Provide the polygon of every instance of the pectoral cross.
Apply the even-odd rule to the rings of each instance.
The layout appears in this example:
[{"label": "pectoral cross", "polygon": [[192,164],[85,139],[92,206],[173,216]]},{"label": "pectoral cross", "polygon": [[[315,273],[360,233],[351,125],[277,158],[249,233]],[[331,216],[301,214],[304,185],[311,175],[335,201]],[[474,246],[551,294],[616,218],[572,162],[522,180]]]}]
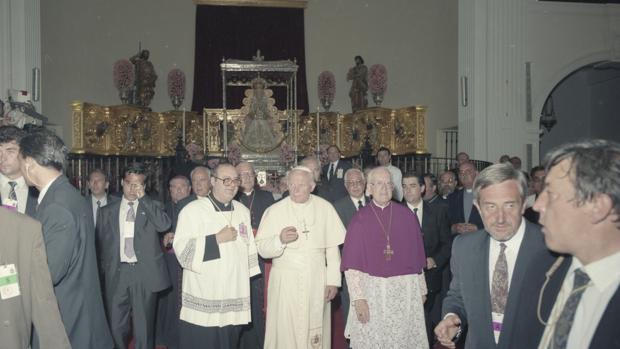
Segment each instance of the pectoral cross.
[{"label": "pectoral cross", "polygon": [[307,229],[305,221],[303,223],[304,230],[303,228],[302,232],[305,236],[307,241],[308,238],[309,230]]},{"label": "pectoral cross", "polygon": [[390,261],[392,256],[394,253],[394,251],[392,250],[390,245],[388,244],[383,252],[383,253],[385,257],[386,261]]}]

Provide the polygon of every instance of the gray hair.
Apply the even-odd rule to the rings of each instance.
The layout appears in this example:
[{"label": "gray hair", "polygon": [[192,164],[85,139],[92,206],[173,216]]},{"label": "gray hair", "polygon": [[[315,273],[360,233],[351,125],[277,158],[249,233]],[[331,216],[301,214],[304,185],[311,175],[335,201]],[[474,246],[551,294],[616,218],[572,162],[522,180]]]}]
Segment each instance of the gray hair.
[{"label": "gray hair", "polygon": [[500,163],[489,166],[479,173],[475,180],[473,187],[473,196],[475,202],[479,202],[480,191],[492,185],[499,184],[509,180],[514,180],[518,182],[518,188],[522,203],[524,202],[527,194],[528,187],[526,178],[522,171],[516,169],[509,163]]},{"label": "gray hair", "polygon": [[365,176],[364,174],[360,169],[356,168],[351,168],[347,170],[344,175],[344,180],[347,181],[349,176],[353,173],[356,172],[360,174],[363,180],[364,178],[365,180]]},{"label": "gray hair", "polygon": [[605,194],[612,200],[614,212],[620,215],[620,144],[612,141],[597,139],[566,143],[553,149],[547,154],[543,163],[547,173],[554,166],[566,159],[570,160],[569,178],[575,188],[575,199],[580,206],[600,194]]},{"label": "gray hair", "polygon": [[312,184],[313,182],[314,184],[314,175],[312,171],[312,170],[305,166],[301,165],[299,166],[294,167],[289,171],[287,172],[286,177],[287,182],[288,182],[291,175],[296,172],[301,172],[307,174],[308,178]]},{"label": "gray hair", "polygon": [[380,167],[373,168],[369,173],[367,179],[368,183],[373,184],[374,184],[374,178],[377,174],[379,172],[384,172],[388,173],[391,182],[391,175],[389,171],[386,167],[382,166],[378,166]]},{"label": "gray hair", "polygon": [[209,177],[211,176],[211,172],[209,168],[204,166],[196,166],[190,173],[190,180],[192,179],[195,173],[200,171],[204,171],[207,173],[207,177]]},{"label": "gray hair", "polygon": [[[301,166],[297,166],[300,167],[306,167],[309,171],[310,169],[305,165],[309,162],[315,162],[320,168],[320,162],[316,157],[312,156],[308,156],[308,157],[303,158],[301,162]],[[293,170],[295,169],[294,167]]]}]

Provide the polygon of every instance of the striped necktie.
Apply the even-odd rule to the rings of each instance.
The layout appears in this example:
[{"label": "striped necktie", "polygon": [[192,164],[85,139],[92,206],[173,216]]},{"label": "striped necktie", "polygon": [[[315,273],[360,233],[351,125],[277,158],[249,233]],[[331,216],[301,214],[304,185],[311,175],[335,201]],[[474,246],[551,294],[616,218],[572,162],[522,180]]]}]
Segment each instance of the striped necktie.
[{"label": "striped necktie", "polygon": [[11,200],[15,203],[15,208],[17,211],[18,207],[18,202],[16,193],[15,188],[17,184],[17,182],[13,181],[9,181],[8,184],[10,185],[9,198]]},{"label": "striped necktie", "polygon": [[[134,238],[132,237],[126,237],[125,240],[124,250],[125,256],[129,258],[133,258],[135,256],[134,243]],[[135,211],[133,206],[135,202],[128,202],[129,208],[126,218],[126,222],[135,222],[136,214],[135,216]]]},{"label": "striped necktie", "polygon": [[549,349],[562,349],[566,348],[568,339],[574,320],[575,314],[582,296],[590,281],[589,276],[581,269],[576,269],[574,273],[574,281],[573,288],[568,298],[556,323],[552,341],[549,346]]}]

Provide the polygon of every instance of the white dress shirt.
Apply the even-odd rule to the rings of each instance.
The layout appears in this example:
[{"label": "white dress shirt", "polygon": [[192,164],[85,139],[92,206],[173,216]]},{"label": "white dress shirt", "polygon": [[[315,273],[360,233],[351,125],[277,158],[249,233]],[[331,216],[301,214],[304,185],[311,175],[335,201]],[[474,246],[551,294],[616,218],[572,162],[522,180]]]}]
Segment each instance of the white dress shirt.
[{"label": "white dress shirt", "polygon": [[575,270],[581,267],[591,280],[581,297],[567,341],[566,349],[579,349],[589,347],[594,334],[609,302],[620,285],[620,251],[585,266],[575,257],[573,259],[557,297],[542,338],[538,348],[546,349],[552,339],[556,323],[573,288]]},{"label": "white dress shirt", "polygon": [[[525,232],[525,220],[522,218],[521,223],[514,236],[510,240],[502,242],[506,245],[505,253],[508,270],[508,290],[510,290],[511,281],[520,247],[522,243]],[[489,252],[489,260],[488,264],[489,272],[489,295],[491,295],[492,289],[493,274],[495,269],[495,266],[501,250],[500,244],[501,242],[490,237]],[[503,314],[497,314],[493,312],[491,314],[493,322],[502,323],[503,321]],[[500,333],[499,331],[494,331],[495,342],[497,343],[499,339]]]},{"label": "white dress shirt", "polygon": [[[137,263],[137,256],[134,255],[131,259],[127,256],[126,256],[124,251],[125,245],[125,238],[134,237],[134,228],[135,222],[126,222],[127,213],[129,209],[128,200],[123,196],[120,206],[119,214],[120,248],[120,261],[127,263]],[[138,211],[139,201],[135,199],[133,207],[137,219],[138,215]],[[134,248],[135,250],[135,243]]]},{"label": "white dress shirt", "polygon": [[[105,195],[101,198],[97,198],[93,195],[91,195],[91,203],[94,221],[95,227],[96,225],[97,217],[97,213],[98,207],[102,207],[106,206],[107,204],[107,195]],[[99,206],[97,205],[97,201],[99,201],[100,205]]]},{"label": "white dress shirt", "polygon": [[401,201],[403,197],[402,180],[402,173],[400,169],[390,164],[390,165],[386,166],[386,167],[390,173],[392,182],[393,184],[393,199],[394,199],[399,202]]},{"label": "white dress shirt", "polygon": [[338,160],[334,161],[336,162],[331,162],[329,166],[328,165],[327,174],[327,179],[330,180],[332,175],[331,171],[332,165],[333,167],[334,175],[337,175],[336,171],[337,171]]},{"label": "white dress shirt", "polygon": [[362,205],[365,206],[366,206],[365,197],[363,194],[360,198],[355,198],[351,196],[350,197],[350,198],[352,201],[356,210],[359,210],[358,203],[358,201],[361,201]]},{"label": "white dress shirt", "polygon": [[48,190],[51,185],[57,178],[61,176],[62,175],[59,175],[53,179],[44,186],[40,191],[37,202],[38,202],[39,205],[45,196]]},{"label": "white dress shirt", "polygon": [[16,182],[15,191],[17,199],[17,208],[19,213],[25,213],[27,204],[28,196],[28,186],[22,176],[14,180],[12,180],[5,176],[0,173],[0,194],[2,198],[2,205],[6,205],[13,206],[10,202],[9,195],[11,188],[9,182],[12,181]]},{"label": "white dress shirt", "polygon": [[[423,210],[423,200],[419,200],[421,201],[416,205],[415,206],[407,202],[407,205],[410,210],[415,213],[418,219],[421,228],[422,224]],[[413,210],[416,208],[417,208],[417,212]]]}]

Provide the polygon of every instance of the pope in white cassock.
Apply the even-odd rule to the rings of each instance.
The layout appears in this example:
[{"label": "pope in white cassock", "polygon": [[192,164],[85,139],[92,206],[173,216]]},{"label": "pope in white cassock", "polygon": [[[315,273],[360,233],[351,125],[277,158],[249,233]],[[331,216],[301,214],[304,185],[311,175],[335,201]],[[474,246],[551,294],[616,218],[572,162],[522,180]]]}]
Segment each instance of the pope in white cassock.
[{"label": "pope in white cassock", "polygon": [[315,185],[312,173],[307,167],[299,166],[291,170],[288,176],[289,196],[268,208],[263,217],[256,236],[256,241],[259,254],[264,258],[271,258],[273,263],[269,280],[265,342],[264,349],[331,348],[330,316],[330,301],[336,296],[337,288],[341,285],[339,245],[344,241],[345,229],[336,211],[328,201],[311,194]]},{"label": "pope in white cassock", "polygon": [[211,178],[212,190],[207,197],[202,197],[188,204],[180,213],[173,245],[177,258],[183,269],[182,288],[182,306],[180,314],[179,337],[179,348],[217,348],[224,349],[238,347],[242,325],[248,324],[251,320],[250,303],[250,277],[259,274],[258,258],[253,236],[249,210],[241,203],[232,199],[237,192],[240,180],[235,168],[227,163],[217,166]]}]

